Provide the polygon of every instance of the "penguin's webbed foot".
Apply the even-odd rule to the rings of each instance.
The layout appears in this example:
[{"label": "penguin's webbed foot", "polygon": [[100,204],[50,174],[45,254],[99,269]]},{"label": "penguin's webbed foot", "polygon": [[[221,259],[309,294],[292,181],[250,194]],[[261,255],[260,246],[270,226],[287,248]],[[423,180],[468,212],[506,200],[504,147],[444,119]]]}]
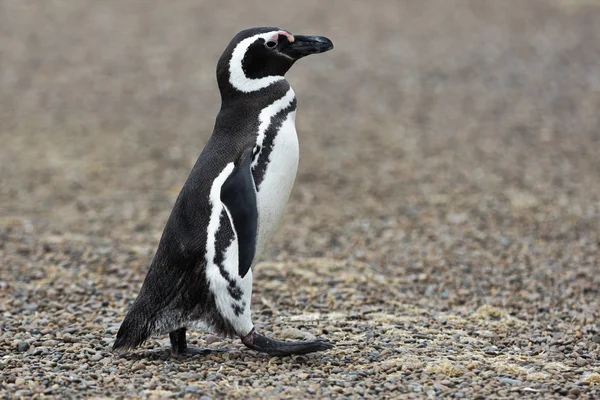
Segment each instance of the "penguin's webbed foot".
[{"label": "penguin's webbed foot", "polygon": [[289,342],[275,340],[257,333],[255,329],[253,329],[248,335],[241,337],[243,344],[249,348],[261,352],[266,353],[272,356],[276,356],[299,355],[331,349],[333,345],[326,341],[321,339],[309,341]]}]

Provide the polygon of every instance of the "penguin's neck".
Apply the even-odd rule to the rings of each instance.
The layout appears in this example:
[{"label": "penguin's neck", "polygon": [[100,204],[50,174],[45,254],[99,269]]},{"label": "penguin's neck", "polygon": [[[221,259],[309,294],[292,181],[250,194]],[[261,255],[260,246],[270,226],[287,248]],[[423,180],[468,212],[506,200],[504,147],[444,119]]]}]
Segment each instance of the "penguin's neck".
[{"label": "penguin's neck", "polygon": [[261,89],[250,92],[243,92],[236,89],[231,85],[224,87],[220,87],[222,108],[233,107],[241,107],[245,109],[251,108],[256,110],[260,110],[277,100],[283,97],[291,87],[287,80],[281,79]]},{"label": "penguin's neck", "polygon": [[252,92],[239,92],[232,88],[227,88],[221,91],[222,102],[220,111],[217,117],[215,132],[227,132],[236,134],[241,131],[250,134],[259,134],[269,116],[275,114],[291,105],[295,108],[295,95],[289,83],[284,78],[262,89]]}]

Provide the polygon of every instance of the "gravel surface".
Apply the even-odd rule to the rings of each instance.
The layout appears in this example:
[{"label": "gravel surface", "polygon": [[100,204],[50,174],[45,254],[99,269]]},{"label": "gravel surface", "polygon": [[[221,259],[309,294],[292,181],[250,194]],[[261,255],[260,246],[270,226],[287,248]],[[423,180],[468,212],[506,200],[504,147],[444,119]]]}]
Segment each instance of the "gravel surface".
[{"label": "gravel surface", "polygon": [[[0,1],[0,398],[38,397],[337,398],[600,398],[600,2],[595,0],[485,1],[310,0],[277,2],[64,0]],[[178,191],[212,129],[219,102],[214,76],[216,59],[235,32],[254,25],[276,25],[297,33],[328,35],[336,45],[334,52],[300,61],[288,76],[299,98],[300,172],[281,229],[255,273],[253,315],[258,328],[281,339],[325,337],[336,343],[334,350],[306,356],[271,358],[199,330],[189,335],[193,344],[227,351],[185,359],[169,355],[167,337],[153,339],[136,351],[123,356],[109,352],[120,322],[136,295]]]}]

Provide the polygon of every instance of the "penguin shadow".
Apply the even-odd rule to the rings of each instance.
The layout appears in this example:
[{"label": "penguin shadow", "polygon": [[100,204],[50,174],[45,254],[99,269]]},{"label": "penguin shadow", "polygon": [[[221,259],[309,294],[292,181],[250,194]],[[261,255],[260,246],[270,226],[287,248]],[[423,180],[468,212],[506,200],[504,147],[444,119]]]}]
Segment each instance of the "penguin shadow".
[{"label": "penguin shadow", "polygon": [[131,352],[125,353],[113,352],[116,358],[122,359],[130,361],[164,361],[168,360],[171,356],[171,351],[168,349],[164,349],[160,350],[147,350],[140,352]]},{"label": "penguin shadow", "polygon": [[124,353],[113,352],[117,358],[132,361],[159,361],[176,360],[183,361],[203,358],[220,353],[227,353],[227,349],[202,349],[202,351],[192,355],[179,355],[168,349],[149,349],[144,351],[140,351]]},{"label": "penguin shadow", "polygon": [[122,352],[113,350],[114,357],[131,361],[159,361],[176,360],[183,361],[195,359],[201,359],[213,355],[225,353],[232,353],[226,348],[192,348],[190,354],[178,354],[172,351],[172,349],[164,345],[164,343],[157,342],[155,347],[144,349],[137,349],[133,351]]}]

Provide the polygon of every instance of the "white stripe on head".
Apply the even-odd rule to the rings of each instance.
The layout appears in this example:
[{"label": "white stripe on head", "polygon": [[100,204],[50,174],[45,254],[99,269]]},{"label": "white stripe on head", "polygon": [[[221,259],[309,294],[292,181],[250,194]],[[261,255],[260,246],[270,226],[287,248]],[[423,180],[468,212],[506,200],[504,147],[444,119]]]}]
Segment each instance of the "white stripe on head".
[{"label": "white stripe on head", "polygon": [[283,34],[289,38],[292,35],[283,31],[272,31],[266,33],[258,34],[247,38],[238,43],[233,51],[229,64],[229,71],[230,75],[229,80],[230,84],[236,89],[246,93],[257,91],[267,87],[276,82],[284,79],[282,75],[277,75],[254,79],[247,77],[243,69],[243,60],[247,50],[257,39],[264,39],[266,42],[270,40],[277,40],[279,34]]}]

